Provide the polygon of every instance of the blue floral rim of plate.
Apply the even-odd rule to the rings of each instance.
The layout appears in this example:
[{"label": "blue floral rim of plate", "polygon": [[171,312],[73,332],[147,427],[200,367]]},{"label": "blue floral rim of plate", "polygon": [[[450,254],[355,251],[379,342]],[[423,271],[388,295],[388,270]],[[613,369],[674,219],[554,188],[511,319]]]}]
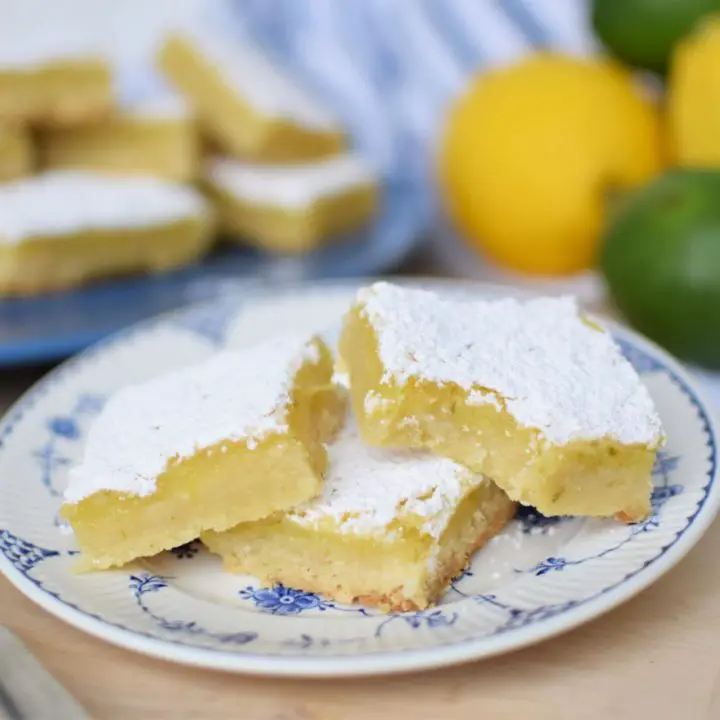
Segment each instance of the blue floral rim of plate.
[{"label": "blue floral rim of plate", "polygon": [[[363,638],[354,637],[340,641],[319,632],[290,634],[277,643],[277,652],[266,652],[276,641],[262,636],[262,632],[245,620],[242,627],[209,628],[199,619],[176,618],[156,610],[149,600],[172,590],[171,575],[139,570],[117,571],[143,618],[156,627],[141,629],[114,621],[75,602],[34,575],[39,567],[53,558],[70,557],[76,551],[66,547],[47,547],[0,525],[0,562],[8,578],[32,599],[76,626],[126,647],[178,661],[227,669],[285,674],[344,674],[347,663],[354,665],[345,672],[356,673],[416,669],[495,654],[517,646],[512,634],[529,630],[524,644],[546,638],[608,610],[647,586],[688,551],[713,518],[718,503],[716,486],[717,452],[713,422],[702,401],[675,362],[621,328],[613,332],[624,353],[642,375],[666,377],[692,407],[702,433],[704,480],[692,488],[694,500],[676,530],[662,530],[664,507],[683,495],[684,485],[675,476],[682,458],[672,452],[660,452],[654,471],[657,480],[650,518],[625,530],[615,528],[612,542],[583,558],[552,554],[517,572],[543,582],[609,556],[646,533],[667,532],[667,539],[620,577],[585,596],[527,606],[511,603],[495,592],[466,592],[463,585],[473,574],[472,570],[458,577],[451,588],[459,601],[490,607],[497,615],[497,624],[490,630],[447,635],[448,629],[459,630],[465,619],[454,602],[420,612],[379,616],[362,608],[345,608],[315,595],[279,585],[268,588],[248,584],[237,592],[238,599],[262,614],[289,621],[299,616],[346,616],[373,623],[371,637],[379,642],[398,627],[432,633],[426,647],[374,646],[362,652]],[[0,428],[0,451],[4,449],[15,430],[48,394],[70,377],[79,375],[85,366],[141,333],[152,333],[155,327],[177,327],[215,348],[223,345],[228,310],[208,306],[149,321],[116,335],[58,369],[29,392],[10,412]],[[67,447],[81,439],[85,422],[101,409],[103,398],[98,394],[82,393],[67,405],[67,411],[43,418],[45,441],[33,449],[33,462],[45,493],[59,504],[59,491],[53,477],[70,462],[58,446]],[[543,532],[565,523],[561,518],[544,518],[526,509],[519,520],[522,533]],[[193,560],[198,548],[187,544],[170,553],[178,562]],[[259,642],[264,647],[260,652],[250,651]]]}]

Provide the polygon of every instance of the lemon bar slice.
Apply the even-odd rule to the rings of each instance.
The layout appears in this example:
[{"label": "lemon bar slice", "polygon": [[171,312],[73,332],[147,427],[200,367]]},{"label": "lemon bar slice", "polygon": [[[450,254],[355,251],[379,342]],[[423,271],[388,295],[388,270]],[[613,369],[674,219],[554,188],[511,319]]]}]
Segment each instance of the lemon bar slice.
[{"label": "lemon bar slice", "polygon": [[95,122],[68,127],[47,129],[40,137],[40,153],[43,166],[50,169],[79,169],[128,174],[145,174],[176,181],[191,181],[197,177],[199,166],[199,146],[195,122],[188,106],[178,98],[169,96],[143,99],[120,107],[110,115]]},{"label": "lemon bar slice", "polygon": [[[40,39],[34,43],[29,41],[28,46],[15,55],[6,48],[0,49],[0,121],[12,124],[23,123],[32,123],[51,126],[72,124],[99,118],[109,112],[112,106],[112,74],[110,64],[97,54],[84,52],[82,45],[63,45],[61,41],[55,48],[52,43],[36,47]],[[6,33],[0,31],[0,37],[4,38]]]},{"label": "lemon bar slice", "polygon": [[125,389],[114,395],[89,431],[83,462],[71,471],[62,512],[73,528],[87,568],[118,566],[192,540],[205,530],[224,530],[240,522],[260,519],[318,495],[326,467],[326,452],[322,443],[332,437],[344,415],[344,392],[331,384],[333,360],[326,346],[317,337],[306,342],[292,337],[240,351],[219,353],[210,360]]},{"label": "lemon bar slice", "polygon": [[96,119],[110,111],[113,102],[112,33],[117,30],[107,18],[110,8],[107,3],[67,0],[49,3],[42,0],[0,0],[0,120],[3,124],[64,125]]},{"label": "lemon bar slice", "polygon": [[0,296],[27,295],[74,287],[101,277],[139,271],[158,272],[192,263],[206,252],[213,240],[214,222],[212,211],[200,194],[191,188],[144,176],[118,177],[79,171],[56,171],[37,176],[13,181],[0,187]]},{"label": "lemon bar slice", "polygon": [[31,122],[46,125],[66,125],[98,118],[106,114],[112,106],[111,72],[107,63],[100,59],[89,58],[85,59],[67,59],[50,61],[35,67],[0,67],[0,120],[12,122]]},{"label": "lemon bar slice", "polygon": [[378,205],[379,188],[377,179],[368,164],[359,155],[347,154],[311,163],[281,166],[249,164],[226,158],[213,158],[206,163],[205,182],[216,209],[223,229],[241,241],[245,241],[274,252],[303,252],[315,248],[328,238],[354,229],[370,219]]},{"label": "lemon bar slice", "polygon": [[159,67],[178,91],[186,97],[197,113],[202,127],[212,141],[231,154],[261,162],[302,161],[336,154],[346,146],[346,138],[336,119],[328,109],[280,68],[247,38],[232,40],[210,33],[183,31],[169,35],[158,56]]},{"label": "lemon bar slice", "polygon": [[344,322],[340,346],[341,361],[349,373],[352,403],[365,441],[381,446],[430,449],[489,476],[514,500],[535,506],[546,515],[618,516],[628,520],[639,520],[649,513],[652,465],[663,436],[660,421],[646,387],[605,330],[579,315],[574,299],[544,298],[523,303],[510,299],[490,302],[444,299],[434,293],[379,283],[360,291]]},{"label": "lemon bar slice", "polygon": [[30,174],[33,164],[33,151],[32,142],[28,131],[21,127],[0,127],[0,183]]},{"label": "lemon bar slice", "polygon": [[450,460],[419,452],[382,450],[363,445],[354,423],[349,422],[329,449],[330,467],[321,496],[293,509],[256,522],[244,523],[224,532],[206,532],[200,537],[210,550],[220,555],[227,570],[252,575],[267,583],[280,582],[291,587],[320,593],[343,602],[358,602],[391,610],[416,610],[438,601],[452,578],[465,568],[472,553],[499,532],[514,514],[515,506],[503,491],[491,481]]}]

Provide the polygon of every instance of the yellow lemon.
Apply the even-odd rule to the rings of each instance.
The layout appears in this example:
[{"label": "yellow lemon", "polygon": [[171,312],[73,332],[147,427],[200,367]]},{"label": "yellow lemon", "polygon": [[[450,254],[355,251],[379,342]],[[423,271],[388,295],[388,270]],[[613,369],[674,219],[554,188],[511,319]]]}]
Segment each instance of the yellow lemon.
[{"label": "yellow lemon", "polygon": [[717,73],[720,66],[720,18],[714,17],[704,22],[695,33],[691,34],[677,46],[672,57],[667,96],[668,130],[671,154],[677,164],[688,167],[718,167],[720,163],[720,87],[717,81]]},{"label": "yellow lemon", "polygon": [[542,274],[566,274],[586,269],[595,263],[599,238],[604,226],[608,195],[618,190],[639,185],[658,172],[662,165],[662,137],[658,113],[652,101],[642,95],[627,73],[610,61],[573,58],[550,53],[537,53],[512,66],[488,72],[477,78],[449,111],[441,141],[439,159],[440,190],[450,217],[468,243],[499,263],[520,271]]}]

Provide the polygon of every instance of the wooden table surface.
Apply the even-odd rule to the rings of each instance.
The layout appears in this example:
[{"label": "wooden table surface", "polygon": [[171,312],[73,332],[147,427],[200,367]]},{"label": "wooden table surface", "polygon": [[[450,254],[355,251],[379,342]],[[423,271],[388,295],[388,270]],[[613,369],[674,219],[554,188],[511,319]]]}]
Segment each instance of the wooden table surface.
[{"label": "wooden table surface", "polygon": [[[87,636],[42,611],[0,577],[0,623],[15,631],[44,665],[95,717],[140,720],[147,718],[238,718],[244,720],[380,720],[406,713],[414,720],[566,720],[720,720],[720,520],[677,567],[639,596],[609,614],[577,630],[528,649],[497,658],[434,672],[353,680],[308,681],[255,678],[187,668],[136,655]],[[22,392],[39,372],[3,372],[0,376],[0,410]]]}]

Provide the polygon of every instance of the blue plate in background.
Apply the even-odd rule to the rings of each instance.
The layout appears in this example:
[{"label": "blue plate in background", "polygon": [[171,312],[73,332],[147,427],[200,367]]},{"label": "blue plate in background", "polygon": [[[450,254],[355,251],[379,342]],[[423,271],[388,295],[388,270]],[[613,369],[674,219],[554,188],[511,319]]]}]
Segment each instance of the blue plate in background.
[{"label": "blue plate in background", "polygon": [[361,232],[301,257],[272,257],[254,250],[236,247],[221,248],[199,265],[159,276],[127,278],[104,282],[74,292],[50,294],[36,298],[0,301],[0,366],[48,362],[60,359],[81,350],[105,336],[147,317],[193,302],[211,299],[231,286],[234,291],[245,283],[252,285],[373,275],[393,269],[406,257],[417,244],[427,223],[427,211],[421,195],[413,186],[391,185],[386,190],[382,209],[375,221]]}]

